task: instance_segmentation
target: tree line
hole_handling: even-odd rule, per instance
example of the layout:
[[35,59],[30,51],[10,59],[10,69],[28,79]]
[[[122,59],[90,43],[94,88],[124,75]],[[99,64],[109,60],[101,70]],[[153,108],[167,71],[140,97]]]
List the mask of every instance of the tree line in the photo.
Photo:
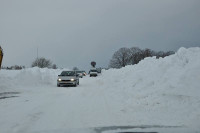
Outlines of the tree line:
[[122,48],[121,48],[113,54],[112,58],[111,59],[109,64],[109,68],[118,68],[125,67],[127,65],[132,65],[137,64],[142,60],[147,57],[151,57],[156,56],[156,58],[163,58],[167,56],[171,55],[175,53],[174,51],[168,51],[166,52],[162,51],[158,51],[158,52],[147,48],[145,49],[141,49],[137,47],[133,47],[129,48],[124,47]]
[[10,66],[2,66],[2,69],[11,70],[18,70],[25,69],[25,66],[15,65],[13,66],[8,67]]
[[[145,49],[141,49],[137,47],[133,47],[129,48],[124,47],[122,48],[121,48],[114,53],[111,59],[109,64],[109,68],[120,68],[124,67],[128,65],[132,65],[137,64],[142,60],[147,57],[151,57],[156,56],[156,58],[163,58],[167,56],[171,55],[175,53],[174,51],[168,51],[166,52],[162,51],[158,51],[158,52],[147,48]],[[37,58],[32,62],[31,67],[48,68],[57,69],[57,65],[52,63],[52,61],[43,57],[39,57],[41,58]],[[15,66],[7,67],[2,67],[2,69],[19,70],[26,68],[24,67],[26,66],[13,65]],[[78,70],[78,68],[76,67],[74,67],[73,70]]]
[[57,69],[57,68],[56,64],[53,64],[52,61],[43,57],[39,57],[41,58],[36,58],[32,63],[31,67],[47,68]]
[[[56,64],[53,64],[52,61],[43,57],[39,57],[41,58],[37,58],[32,62],[31,67],[47,68],[57,69],[57,68]],[[13,70],[18,70],[25,69],[25,66],[13,65],[15,66],[5,67],[7,66],[2,66],[2,69]]]

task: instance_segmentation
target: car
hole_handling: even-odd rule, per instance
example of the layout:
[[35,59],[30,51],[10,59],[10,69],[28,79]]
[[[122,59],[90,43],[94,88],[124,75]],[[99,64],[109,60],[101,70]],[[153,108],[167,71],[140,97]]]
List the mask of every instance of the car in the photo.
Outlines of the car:
[[80,78],[83,78],[83,74],[82,71],[76,71],[76,72]]
[[64,85],[68,85],[75,86],[75,88],[78,84],[79,86],[79,77],[76,72],[77,71],[62,71],[60,75],[58,75],[57,83],[57,87],[63,86]]
[[98,73],[96,68],[91,68],[89,72],[90,77],[94,77],[98,76]]
[[85,71],[82,71],[83,76],[86,76],[87,75]]

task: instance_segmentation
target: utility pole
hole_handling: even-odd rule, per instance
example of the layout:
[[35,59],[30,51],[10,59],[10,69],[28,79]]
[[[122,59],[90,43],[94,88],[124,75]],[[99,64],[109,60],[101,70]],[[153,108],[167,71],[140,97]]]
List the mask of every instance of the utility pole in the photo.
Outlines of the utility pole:
[[38,66],[38,45],[37,48],[37,60],[36,58],[37,64],[37,68]]

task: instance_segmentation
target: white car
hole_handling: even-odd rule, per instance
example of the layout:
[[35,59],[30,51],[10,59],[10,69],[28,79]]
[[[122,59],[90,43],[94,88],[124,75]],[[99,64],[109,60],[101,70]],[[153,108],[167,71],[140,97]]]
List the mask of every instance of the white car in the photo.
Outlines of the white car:
[[79,77],[75,71],[61,71],[63,72],[59,75],[58,76],[57,83],[57,87],[59,87],[65,85],[71,85],[77,87],[75,86],[79,85]]
[[98,76],[98,73],[96,68],[91,68],[93,69],[90,69],[89,73],[90,77],[94,77]]

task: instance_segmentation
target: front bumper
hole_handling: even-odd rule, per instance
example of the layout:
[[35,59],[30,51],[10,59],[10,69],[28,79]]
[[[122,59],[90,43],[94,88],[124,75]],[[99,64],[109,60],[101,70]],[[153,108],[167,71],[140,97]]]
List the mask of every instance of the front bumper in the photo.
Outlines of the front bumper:
[[90,74],[90,76],[97,76],[97,74]]
[[60,85],[75,85],[76,83],[76,81],[57,81],[57,84]]

